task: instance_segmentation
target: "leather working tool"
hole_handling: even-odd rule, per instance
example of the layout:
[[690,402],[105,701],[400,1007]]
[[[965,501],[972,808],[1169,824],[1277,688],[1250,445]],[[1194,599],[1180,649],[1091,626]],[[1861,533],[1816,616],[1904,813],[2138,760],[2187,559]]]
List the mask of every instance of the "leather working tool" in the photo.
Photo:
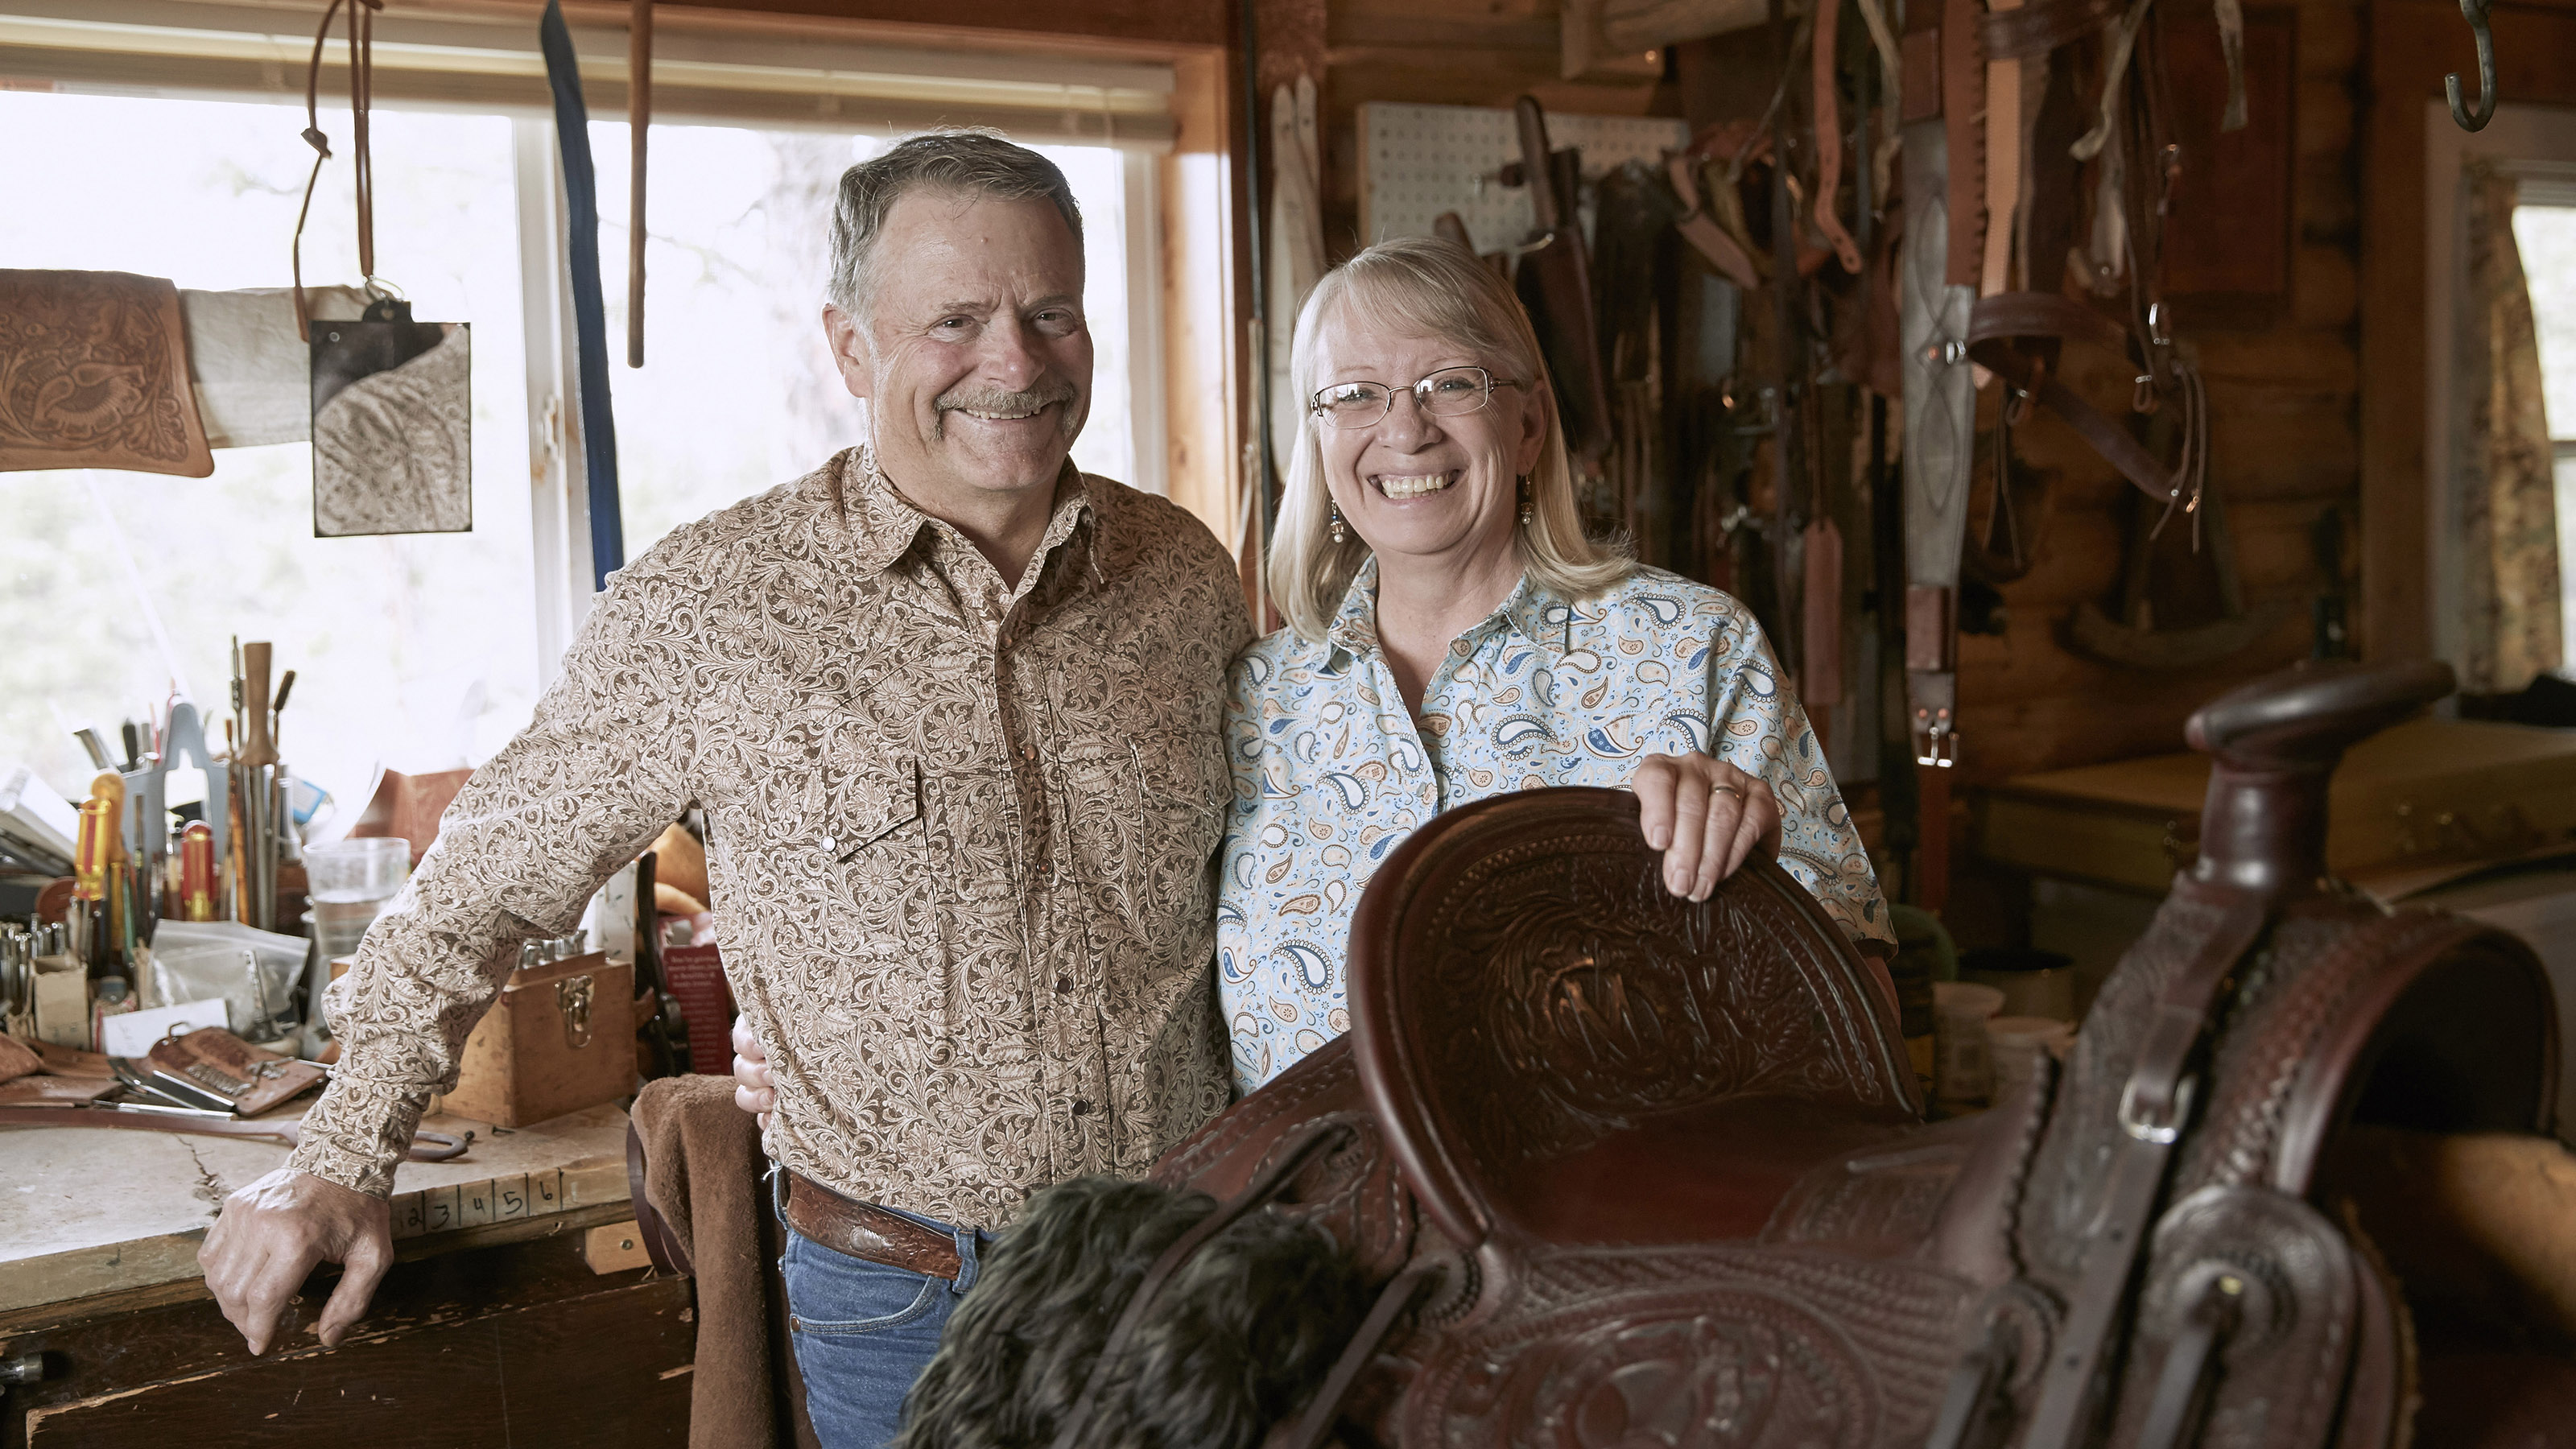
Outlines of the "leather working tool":
[[[77,1105],[45,1106],[0,1106],[0,1126],[21,1126],[135,1130],[267,1140],[295,1147],[299,1140],[299,1119],[250,1120],[193,1109],[142,1103],[101,1100]],[[460,1137],[424,1129],[416,1132],[407,1160],[439,1163],[461,1157],[470,1147],[473,1133]]]
[[[2327,782],[2345,748],[2448,691],[2444,665],[2283,670],[2203,707],[2189,737],[2213,758],[2201,853],[2112,975],[2062,1071],[2050,1063],[1991,1112],[1927,1127],[1895,1023],[1846,939],[1784,871],[1757,859],[1698,905],[1661,892],[1629,795],[1550,789],[1486,800],[1444,815],[1400,845],[1366,888],[1351,932],[1351,1030],[1166,1153],[1154,1179],[1314,1221],[1385,1291],[1366,1331],[1272,1443],[1311,1443],[1342,1414],[1387,1449],[1612,1442],[1770,1449],[2014,1445],[2018,1449],[2387,1449],[2406,1442],[2416,1356],[2487,1350],[2405,1321],[2405,1292],[2328,1187],[2338,1147],[2374,1123],[2433,1133],[2546,1132],[2555,1095],[2557,1017],[2546,972],[2519,938],[2441,912],[2382,910],[2324,879]],[[2496,1360],[2498,1373],[2564,1371],[2536,1353]],[[2421,1442],[2461,1443],[2449,1424],[2425,1422]]]
[[1594,292],[1584,234],[1577,218],[1579,153],[1551,149],[1542,108],[1534,98],[1522,96],[1514,107],[1520,154],[1517,173],[1531,196],[1534,225],[1520,256],[1517,285],[1537,330],[1557,399],[1568,448],[1579,474],[1594,473],[1611,444],[1610,410],[1600,370],[1600,346],[1593,310]]
[[847,1197],[789,1171],[785,1219],[791,1228],[817,1244],[852,1257],[922,1275],[955,1281],[962,1267],[954,1239],[885,1209]]

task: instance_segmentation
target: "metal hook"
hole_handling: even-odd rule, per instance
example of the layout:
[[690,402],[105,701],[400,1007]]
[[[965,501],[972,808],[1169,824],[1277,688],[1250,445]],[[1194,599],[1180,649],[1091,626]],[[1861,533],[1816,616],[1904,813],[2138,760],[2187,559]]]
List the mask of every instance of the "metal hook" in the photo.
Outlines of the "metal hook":
[[2489,16],[2492,0],[2459,0],[2461,12],[2473,30],[2480,86],[2477,108],[2473,111],[2464,104],[2462,83],[2457,72],[2445,77],[2446,94],[2455,123],[2468,132],[2481,131],[2493,117],[2497,102],[2497,86],[2493,44],[2489,26]]

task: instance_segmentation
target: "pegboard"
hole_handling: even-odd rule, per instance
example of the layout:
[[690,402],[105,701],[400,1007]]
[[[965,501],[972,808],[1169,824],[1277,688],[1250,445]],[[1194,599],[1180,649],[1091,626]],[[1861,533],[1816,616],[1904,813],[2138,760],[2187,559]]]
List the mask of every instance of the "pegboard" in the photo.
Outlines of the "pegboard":
[[[1526,187],[1502,187],[1494,178],[1505,164],[1520,159],[1513,111],[1473,107],[1370,103],[1359,106],[1362,234],[1369,243],[1397,236],[1433,234],[1436,218],[1453,210],[1463,219],[1478,252],[1498,252],[1524,242],[1533,224],[1531,201]],[[1664,154],[1688,143],[1687,122],[1677,119],[1548,114],[1548,143],[1556,149],[1580,148],[1584,178],[1592,180],[1632,159],[1660,166]]]

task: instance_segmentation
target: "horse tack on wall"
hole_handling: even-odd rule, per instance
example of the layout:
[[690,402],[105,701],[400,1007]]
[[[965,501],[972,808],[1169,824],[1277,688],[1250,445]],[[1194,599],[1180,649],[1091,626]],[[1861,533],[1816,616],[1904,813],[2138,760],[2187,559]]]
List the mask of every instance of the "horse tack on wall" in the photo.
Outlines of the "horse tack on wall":
[[[2344,748],[2448,690],[2447,669],[2301,667],[2221,698],[2193,718],[2193,742],[2214,756],[2205,851],[2120,966],[2063,1072],[2047,1069],[1991,1113],[1926,1127],[1884,1000],[1849,945],[1782,871],[1757,863],[1698,906],[1662,893],[1630,799],[1611,791],[1537,791],[1456,810],[1406,841],[1371,883],[1353,928],[1352,1034],[1298,1065],[1165,1155],[1154,1180],[1227,1200],[1175,1244],[1117,1269],[1136,1289],[1095,1355],[1044,1369],[1120,1383],[1130,1346],[1167,1341],[1175,1323],[1297,1324],[1297,1304],[1257,1297],[1212,1320],[1179,1273],[1200,1243],[1261,1212],[1317,1225],[1380,1296],[1332,1370],[1239,1441],[1300,1449],[1347,1423],[1344,1441],[1389,1446],[1798,1446],[2308,1446],[2462,1442],[2463,1403],[2434,1394],[2411,1427],[2412,1397],[2466,1346],[2495,1394],[2565,1379],[2555,1353],[2498,1354],[2405,1314],[2409,1293],[2446,1284],[2399,1277],[2363,1228],[2377,1213],[2369,1164],[2479,1134],[2545,1132],[2558,1051],[2547,976],[2518,939],[2439,912],[2382,912],[2323,881],[2324,783]],[[1044,1302],[1047,1277],[1100,1250],[1096,1229],[1070,1242],[1024,1239],[986,1266],[988,1303]],[[1093,1388],[1050,1436],[1065,1445],[1151,1428],[1081,1422],[1111,1402]],[[987,1355],[993,1346],[953,1333],[942,1357]],[[916,1444],[963,1426],[915,1423]],[[1122,1413],[1189,1412],[1118,1399]]]

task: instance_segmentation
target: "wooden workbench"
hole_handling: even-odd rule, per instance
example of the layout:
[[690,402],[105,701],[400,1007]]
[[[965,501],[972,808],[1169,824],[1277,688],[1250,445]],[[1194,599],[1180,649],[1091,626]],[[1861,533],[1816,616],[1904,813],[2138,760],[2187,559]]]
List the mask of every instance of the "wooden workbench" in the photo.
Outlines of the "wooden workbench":
[[[462,1159],[399,1168],[393,1198],[397,1259],[358,1330],[338,1350],[323,1350],[309,1332],[338,1271],[322,1269],[293,1304],[270,1355],[254,1360],[205,1292],[195,1254],[225,1195],[284,1163],[288,1148],[238,1139],[67,1129],[0,1129],[0,1366],[37,1355],[43,1378],[0,1392],[0,1449],[279,1443],[639,1445],[685,1442],[693,1336],[688,1284],[613,1265],[630,1211],[624,1161],[626,1116],[603,1106],[517,1131],[441,1117],[424,1125],[476,1138]],[[584,1240],[607,1228],[589,1257]]]

